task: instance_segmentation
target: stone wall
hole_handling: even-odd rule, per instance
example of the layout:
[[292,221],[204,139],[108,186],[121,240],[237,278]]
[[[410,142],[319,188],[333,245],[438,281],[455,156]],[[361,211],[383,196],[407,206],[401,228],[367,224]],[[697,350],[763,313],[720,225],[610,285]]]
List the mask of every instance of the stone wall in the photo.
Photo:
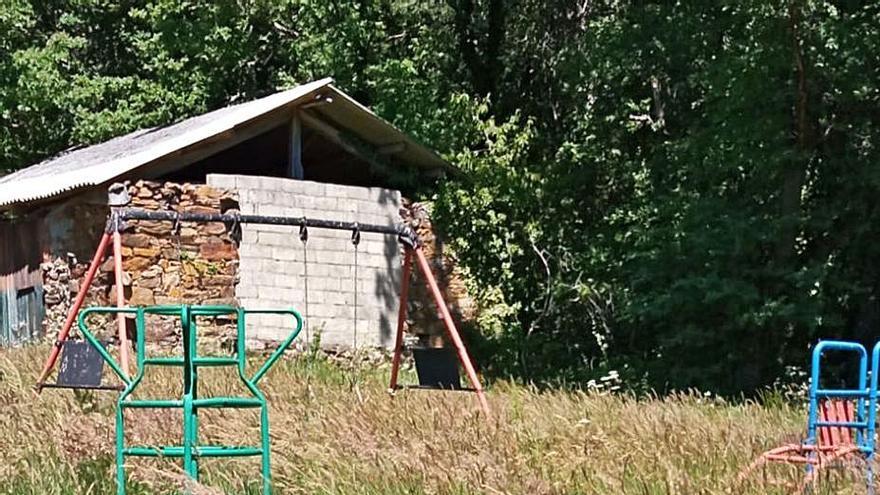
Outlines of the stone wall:
[[[294,307],[307,318],[307,334],[299,342],[305,342],[319,335],[324,349],[392,345],[396,323],[401,267],[399,247],[396,237],[363,232],[357,253],[357,269],[350,232],[311,228],[305,252],[296,227],[266,225],[243,225],[239,252],[241,277],[235,293],[244,307]],[[281,215],[396,226],[400,221],[400,192],[387,189],[344,186],[289,179],[231,175],[207,175],[208,185],[237,190],[243,214]],[[278,341],[290,332],[290,323],[267,315],[248,320],[248,337],[257,341]],[[306,270],[308,291],[306,298]]]
[[[463,277],[453,257],[446,252],[442,239],[437,236],[430,218],[430,209],[428,204],[404,200],[401,210],[402,221],[411,227],[417,234],[422,244],[423,250],[455,322],[460,330],[462,323],[475,319],[476,306],[472,298],[468,296]],[[420,345],[432,347],[442,347],[445,343],[445,330],[443,322],[439,318],[433,298],[414,262],[407,311],[406,331],[418,339]]]
[[[172,222],[133,221],[126,223],[122,238],[123,273],[124,290],[128,304],[132,306],[175,303],[236,304],[234,293],[238,270],[237,248],[230,232],[231,227],[221,223],[193,224],[182,222],[176,232]],[[188,212],[217,213],[238,207],[234,193],[204,185],[165,183],[140,181],[129,186],[132,207],[154,210],[162,209]],[[77,247],[72,242],[70,255],[48,255],[43,265],[47,312],[44,324],[48,335],[56,335],[78,290],[93,253],[85,257],[72,254]],[[108,255],[102,263],[84,305],[115,305],[115,281],[113,259],[108,249]],[[178,344],[179,331],[171,319],[155,318],[148,327],[148,341],[159,344]],[[201,331],[199,335],[216,336],[225,341],[229,333],[229,322],[218,322]],[[102,227],[108,210],[105,205],[103,216],[95,216],[91,223],[99,221]],[[115,330],[111,324],[105,331],[105,337],[112,338]],[[92,229],[93,225],[80,227]]]
[[[106,204],[106,192],[89,191],[47,208],[41,220],[43,227],[40,242],[42,254],[41,274],[44,291],[45,314],[43,324],[45,336],[54,340],[62,326],[70,306],[79,291],[82,279],[93,256],[105,227],[109,210]],[[101,281],[97,281],[89,289],[86,304],[93,305],[104,303],[109,287]]]

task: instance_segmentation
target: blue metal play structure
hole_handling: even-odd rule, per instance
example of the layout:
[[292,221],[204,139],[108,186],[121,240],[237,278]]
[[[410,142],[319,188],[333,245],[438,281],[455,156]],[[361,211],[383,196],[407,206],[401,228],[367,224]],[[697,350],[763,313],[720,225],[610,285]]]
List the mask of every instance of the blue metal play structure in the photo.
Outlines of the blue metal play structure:
[[[874,452],[875,416],[877,395],[876,382],[877,357],[880,352],[880,347],[875,346],[871,389],[867,388],[868,355],[865,348],[860,344],[851,342],[829,341],[822,341],[815,346],[812,356],[807,445],[816,446],[818,455],[822,453],[822,447],[826,445],[830,451],[844,457],[843,450],[857,449],[851,453],[859,453],[865,456],[866,464],[866,476],[869,487],[873,484],[871,462]],[[822,357],[828,351],[855,353],[859,360],[858,385],[856,389],[829,389],[820,387]],[[826,405],[845,400],[847,405],[855,403],[855,416],[851,413],[842,415],[822,414],[820,405],[824,400]],[[821,464],[807,463],[808,478],[814,477]],[[819,434],[822,428],[830,429],[828,434],[829,442],[820,442]],[[843,411],[851,411],[850,406],[844,406]],[[834,439],[834,428],[838,431],[837,439]],[[833,409],[825,407],[826,412]]]
[[[783,445],[765,452],[740,474],[739,479],[743,479],[758,467],[770,462],[779,462],[791,464],[805,464],[806,470],[803,488],[810,486],[824,468],[847,464],[861,466],[864,472],[868,495],[873,495],[873,465],[875,450],[876,419],[878,392],[878,373],[880,369],[880,341],[874,346],[871,358],[870,380],[868,369],[868,354],[864,346],[855,342],[833,341],[821,341],[814,348],[812,354],[807,437],[803,443]],[[847,354],[858,360],[857,384],[855,388],[822,388],[822,358],[830,352]]]

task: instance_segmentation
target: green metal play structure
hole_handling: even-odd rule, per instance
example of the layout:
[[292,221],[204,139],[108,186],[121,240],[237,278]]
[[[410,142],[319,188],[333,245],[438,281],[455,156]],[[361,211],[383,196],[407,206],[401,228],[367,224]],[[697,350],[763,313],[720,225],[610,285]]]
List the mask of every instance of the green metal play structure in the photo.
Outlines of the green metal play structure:
[[[203,306],[176,305],[130,308],[94,307],[81,310],[78,320],[79,329],[86,340],[92,345],[124,384],[124,389],[117,400],[116,419],[116,463],[117,495],[126,494],[125,457],[157,457],[182,458],[184,472],[195,481],[199,481],[199,460],[203,458],[261,456],[261,471],[264,495],[271,493],[270,448],[267,401],[257,385],[299,334],[304,323],[301,315],[293,309],[265,310],[252,310],[227,306]],[[260,408],[260,445],[243,447],[219,445],[201,445],[198,441],[198,415],[200,410],[210,408]],[[161,446],[125,446],[124,409],[154,408],[181,409],[183,413],[183,437],[181,445]],[[134,377],[130,377],[89,329],[87,323],[88,315],[101,314],[129,314],[135,316],[137,335],[136,355],[137,369]],[[245,320],[249,314],[267,314],[290,315],[295,321],[290,334],[253,375],[249,376],[246,371],[245,332]],[[237,348],[234,356],[200,356],[197,352],[197,317],[213,317],[232,316],[236,317]],[[179,316],[182,332],[183,356],[165,357],[146,357],[145,332],[147,315]],[[183,376],[183,396],[175,399],[134,399],[130,398],[144,377],[146,368],[152,366],[181,367]],[[198,395],[198,369],[204,367],[217,367],[236,366],[240,379],[252,397],[236,397],[226,396],[203,398]]]

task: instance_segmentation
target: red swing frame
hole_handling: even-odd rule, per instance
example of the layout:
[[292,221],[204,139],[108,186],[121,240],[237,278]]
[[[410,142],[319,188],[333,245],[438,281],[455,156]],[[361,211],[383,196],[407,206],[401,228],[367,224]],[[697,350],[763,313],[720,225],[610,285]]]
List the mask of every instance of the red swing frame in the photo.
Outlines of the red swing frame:
[[389,390],[390,394],[396,391],[403,346],[404,325],[406,321],[409,284],[413,254],[414,254],[420,270],[431,293],[447,333],[455,348],[461,363],[477,397],[481,408],[486,415],[490,415],[490,409],[485,394],[464,344],[456,328],[438,285],[420,245],[412,247],[407,245],[405,250],[401,287],[398,319]]

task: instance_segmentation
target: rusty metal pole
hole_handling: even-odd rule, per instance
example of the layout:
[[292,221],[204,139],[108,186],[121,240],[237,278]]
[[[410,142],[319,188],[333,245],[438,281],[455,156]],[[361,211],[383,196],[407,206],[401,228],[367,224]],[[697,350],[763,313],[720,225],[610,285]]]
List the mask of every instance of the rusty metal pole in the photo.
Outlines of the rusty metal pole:
[[111,238],[110,233],[105,231],[102,236],[93,258],[72,305],[68,311],[64,324],[58,335],[55,343],[36,383],[35,388],[38,393],[42,390],[43,385],[54,367],[56,363],[63,344],[67,339],[73,324],[88,292],[90,286],[101,263],[105,254]]
[[404,327],[407,314],[408,291],[411,273],[412,257],[412,249],[406,245],[403,266],[403,273],[401,282],[400,303],[398,317],[397,330],[392,365],[390,382],[388,391],[393,394],[397,388],[398,376],[402,352]]
[[[112,230],[116,305],[120,309],[126,306],[125,299],[122,254],[121,232],[123,228],[122,221],[118,214],[117,209],[128,205],[130,199],[125,184],[115,183],[108,188],[108,204],[111,209],[111,215],[110,226]],[[121,311],[117,316],[118,335],[120,350],[120,364],[126,376],[131,376],[129,368],[129,346],[125,316]]]
[[[119,230],[114,230],[113,234],[114,266],[114,270],[116,291],[116,306],[121,309],[125,307],[124,282],[122,263],[121,246],[121,235]],[[127,335],[127,327],[125,317],[123,313],[117,313],[117,319],[118,333],[120,349],[120,360],[122,369],[126,376],[130,376],[129,365],[129,345]]]
[[452,341],[458,353],[459,359],[478,398],[481,408],[488,418],[490,414],[490,409],[482,387],[466,348],[454,324],[441,292],[421,247],[417,245],[413,248],[421,271],[429,288],[447,331],[448,335]]

